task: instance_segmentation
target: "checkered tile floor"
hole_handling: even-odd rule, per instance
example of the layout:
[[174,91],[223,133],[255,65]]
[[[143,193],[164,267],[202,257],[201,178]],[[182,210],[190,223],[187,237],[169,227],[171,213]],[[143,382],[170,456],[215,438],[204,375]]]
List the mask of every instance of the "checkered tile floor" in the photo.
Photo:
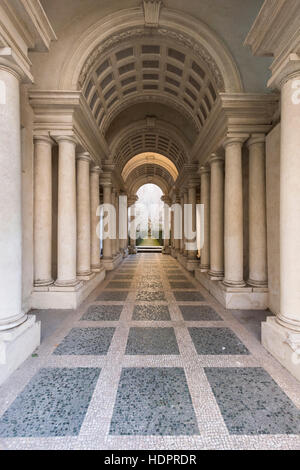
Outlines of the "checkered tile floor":
[[44,340],[35,355],[27,360],[0,389],[0,449],[300,449],[300,385],[262,347],[256,338],[237,321],[230,312],[225,310],[171,257],[158,254],[140,254],[128,258],[100,285],[80,308],[62,320],[61,327]]

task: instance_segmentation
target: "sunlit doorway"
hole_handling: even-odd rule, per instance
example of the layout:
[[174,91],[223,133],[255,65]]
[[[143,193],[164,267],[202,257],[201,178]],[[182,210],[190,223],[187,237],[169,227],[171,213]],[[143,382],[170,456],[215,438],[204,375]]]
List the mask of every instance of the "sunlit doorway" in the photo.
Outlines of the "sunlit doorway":
[[164,204],[161,198],[163,194],[162,190],[157,185],[148,183],[142,186],[137,192],[138,200],[136,204],[136,215],[138,220],[137,229],[137,235],[136,244],[139,249],[151,247],[156,247],[158,248],[163,246],[163,210]]

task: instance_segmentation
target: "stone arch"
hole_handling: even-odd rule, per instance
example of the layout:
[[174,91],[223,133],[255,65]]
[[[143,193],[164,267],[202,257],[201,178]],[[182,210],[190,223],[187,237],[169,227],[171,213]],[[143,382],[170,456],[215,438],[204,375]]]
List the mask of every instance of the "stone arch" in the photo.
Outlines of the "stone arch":
[[[175,165],[178,170],[182,168],[184,164],[189,161],[190,150],[191,146],[180,130],[170,124],[160,121],[155,121],[151,126],[151,118],[149,123],[145,120],[133,123],[121,130],[114,138],[110,144],[111,153],[114,162],[118,167],[121,173],[125,165],[131,158],[140,153],[149,152],[154,152],[159,153],[170,159]],[[132,139],[134,139],[135,146],[132,146]]]
[[168,195],[170,188],[164,179],[160,177],[153,177],[141,176],[134,182],[128,187],[128,193],[134,195],[136,195],[137,192],[143,185],[151,183],[156,185],[162,190],[163,194],[164,195]]
[[[84,80],[84,76],[94,59],[117,43],[126,39],[132,35],[144,35],[144,15],[142,7],[121,10],[102,19],[91,26],[78,38],[69,54],[69,58],[62,66],[58,85],[60,89],[74,89]],[[223,80],[224,92],[243,92],[243,85],[238,68],[229,50],[215,32],[204,23],[184,13],[163,7],[161,14],[158,30],[162,37],[169,37],[174,41],[178,41],[195,51],[219,78],[220,84]]]

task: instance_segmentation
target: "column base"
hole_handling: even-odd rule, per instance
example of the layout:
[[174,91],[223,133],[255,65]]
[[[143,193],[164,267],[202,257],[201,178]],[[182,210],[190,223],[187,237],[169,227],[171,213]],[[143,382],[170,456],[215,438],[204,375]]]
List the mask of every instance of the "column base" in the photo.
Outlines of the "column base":
[[187,264],[187,256],[184,254],[179,253],[177,257],[177,259],[181,265],[185,268],[186,268]]
[[219,281],[223,280],[224,276],[224,272],[223,271],[219,271],[209,270],[208,273],[210,280],[215,281]]
[[91,265],[91,269],[92,273],[96,273],[101,271],[102,270],[101,265],[100,263],[96,265]]
[[171,256],[175,258],[176,260],[178,257],[178,251],[173,247],[170,248],[171,254]]
[[47,288],[37,288],[35,287],[31,295],[31,302],[32,308],[41,309],[76,309],[83,301],[105,278],[106,272],[102,265],[100,272],[94,274],[90,280],[78,282],[76,286],[56,286],[54,285]]
[[92,272],[90,272],[86,274],[82,274],[78,273],[77,275],[77,279],[80,281],[88,281],[92,279],[95,275],[95,273],[91,271]]
[[268,282],[266,281],[257,281],[250,279],[248,279],[247,284],[248,285],[254,287],[260,287],[265,288],[263,287],[268,287]]
[[66,281],[60,280],[55,281],[54,286],[56,287],[60,287],[64,288],[67,287],[74,288],[78,286],[79,283],[80,285],[80,281],[76,278],[75,280]]
[[206,264],[200,264],[200,271],[203,272],[208,272],[209,270],[210,265]]
[[36,280],[34,283],[35,286],[38,287],[45,286],[49,286],[53,284],[54,282],[54,280],[53,279],[49,279],[47,280]]
[[40,344],[41,326],[40,322],[37,322],[35,315],[28,315],[27,319],[25,322],[18,326],[5,331],[0,331],[0,385],[29,357]]
[[262,343],[266,350],[272,354],[296,379],[300,381],[300,332],[295,332],[279,324],[274,317],[268,317],[266,322],[262,322]]
[[246,285],[247,284],[243,281],[228,281],[224,279],[223,282],[224,286],[230,288],[244,288]]
[[162,254],[169,255],[171,254],[171,250],[170,246],[166,246],[168,247],[163,247],[162,252]]
[[128,249],[128,253],[131,254],[137,254],[137,248],[135,247],[129,246]]
[[189,272],[194,272],[198,267],[199,269],[199,260],[197,259],[187,259],[186,268]]
[[104,267],[107,271],[111,271],[113,270],[119,265],[123,258],[121,254],[117,254],[119,255],[115,255],[114,257],[105,259],[105,258],[102,259],[102,263]]
[[268,308],[268,289],[264,288],[260,288],[244,287],[240,288],[236,287],[227,287],[219,280],[212,280],[210,274],[201,272],[201,269],[195,269],[195,277],[218,301],[227,309],[250,310],[264,310]]

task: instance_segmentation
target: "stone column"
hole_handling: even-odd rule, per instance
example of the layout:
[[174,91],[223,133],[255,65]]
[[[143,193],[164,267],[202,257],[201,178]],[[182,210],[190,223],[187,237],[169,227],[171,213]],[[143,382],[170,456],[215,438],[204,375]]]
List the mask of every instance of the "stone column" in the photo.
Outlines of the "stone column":
[[76,162],[75,158],[76,144],[75,138],[71,136],[61,136],[56,138],[59,145],[58,185],[58,252],[57,275],[56,285],[61,287],[68,286],[75,286],[78,282],[76,278],[76,244],[77,234],[76,211]]
[[53,284],[52,273],[52,151],[53,141],[50,137],[46,136],[38,136],[34,137],[34,282],[35,286],[48,286]]
[[181,232],[180,249],[180,253],[183,254],[184,254],[184,197],[182,194],[180,199],[181,207],[181,215],[182,213],[181,222],[182,228]]
[[210,201],[210,266],[209,275],[212,280],[219,280],[223,279],[224,273],[224,158],[221,156],[213,153],[209,161],[211,169]]
[[[116,240],[117,232],[116,235],[112,240],[111,242],[112,248],[112,256],[115,257],[117,253],[117,238]],[[116,212],[116,190],[114,189],[112,190],[111,199],[111,203],[115,210],[115,214]]]
[[[131,226],[131,222],[135,220],[135,203],[137,202],[138,198],[137,196],[129,196],[128,199],[128,206],[130,209],[130,228]],[[129,252],[131,254],[136,254],[137,251],[136,246],[136,239],[131,237],[131,228],[129,234],[130,239]]]
[[21,171],[20,104],[19,75],[12,69],[0,63],[0,84],[1,88],[0,115],[0,165],[1,170],[0,199],[0,218],[2,226],[0,232],[0,276],[1,280],[0,287],[0,330],[6,330],[17,326],[25,321],[27,317],[22,310],[22,216],[21,193]]
[[[102,183],[103,189],[103,203],[106,205],[111,205],[112,203],[112,183],[110,182],[104,182]],[[109,237],[105,237],[103,240],[103,259],[106,260],[112,260],[112,239]],[[106,227],[103,227],[103,231],[104,229]]]
[[170,239],[170,201],[168,196],[162,196],[162,198],[161,198],[164,203],[164,244],[165,252],[169,251]]
[[[299,61],[297,64],[298,70],[292,75],[285,78],[281,85],[282,94],[281,101],[282,112],[281,115],[281,152],[280,175],[280,313],[277,318],[277,321],[287,328],[295,331],[300,332],[300,175],[300,113],[299,86],[300,80]],[[297,334],[299,345],[300,340]]]
[[174,243],[174,212],[172,209],[171,214],[170,220],[171,230],[171,248],[173,249],[175,248]]
[[77,274],[79,278],[91,275],[91,215],[90,192],[90,166],[91,158],[88,153],[82,153],[77,155]]
[[200,229],[204,235],[203,245],[201,249],[201,263],[200,268],[201,272],[207,272],[210,267],[210,170],[209,166],[204,166],[200,168],[201,186],[201,203],[204,207],[204,221],[203,219],[204,227]]
[[99,166],[95,166],[91,168],[90,177],[90,201],[91,213],[90,217],[91,225],[91,266],[92,272],[99,272],[101,268],[100,259],[100,235],[99,230],[100,214],[97,212],[100,204],[99,191],[99,177],[101,170]]
[[249,277],[248,284],[255,287],[267,287],[267,248],[266,225],[266,186],[265,163],[265,135],[253,135],[248,142],[249,154]]
[[[188,252],[186,244],[187,243],[186,234],[187,229],[186,229],[188,222],[186,211],[184,210],[183,212],[183,218],[184,220],[183,224],[184,230],[183,234],[184,246],[184,256],[188,257]],[[184,195],[184,209],[188,203],[188,194],[187,190],[185,190]]]
[[175,198],[176,209],[174,212],[174,242],[176,254],[177,257],[180,250],[180,245],[181,241],[180,238],[175,238],[175,233],[176,231],[178,237],[178,233],[180,233],[181,218],[180,209],[180,205],[181,201],[179,196],[177,194]]
[[116,253],[119,254],[120,252],[120,248],[119,229],[119,192],[116,192],[115,195],[115,201],[116,219]]
[[225,268],[224,285],[231,287],[244,287],[245,283],[243,279],[243,192],[242,169],[242,148],[245,137],[237,137],[228,137],[224,143],[225,151],[225,231],[224,235],[225,249]]
[[[189,220],[189,232],[193,231],[195,234],[197,229],[196,224],[196,189],[197,183],[193,181],[189,183],[188,192],[188,204],[192,206],[191,220]],[[197,258],[197,249],[193,250],[188,250],[188,259],[191,260],[196,260]],[[195,235],[195,239],[189,240],[189,243],[197,243],[197,235]]]

